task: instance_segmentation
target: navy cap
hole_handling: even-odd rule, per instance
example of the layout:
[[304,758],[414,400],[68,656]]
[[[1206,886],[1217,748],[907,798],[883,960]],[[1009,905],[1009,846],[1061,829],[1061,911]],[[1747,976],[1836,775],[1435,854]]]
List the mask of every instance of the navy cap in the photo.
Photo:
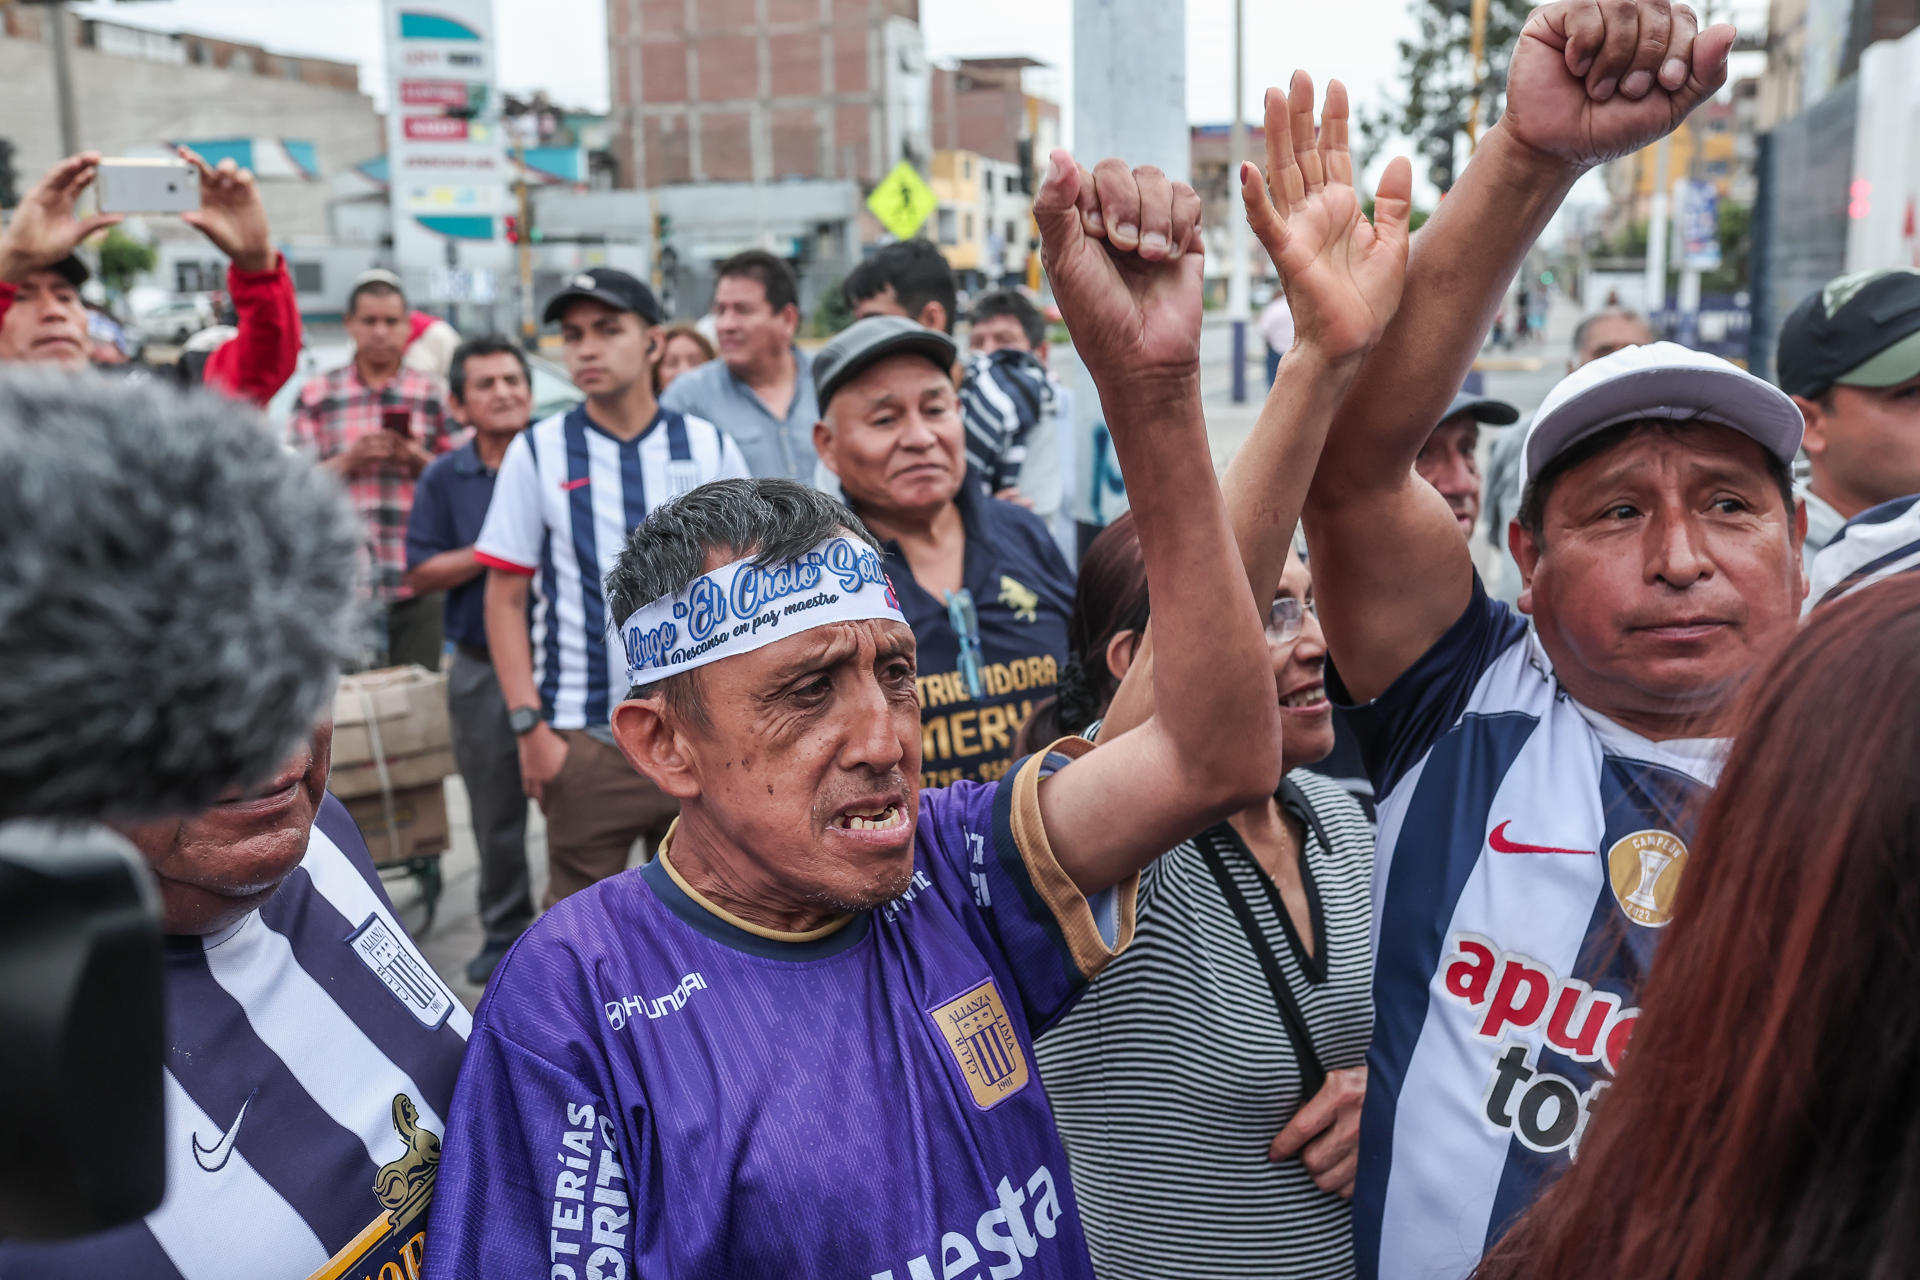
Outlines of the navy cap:
[[876,316],[862,319],[844,329],[814,355],[812,369],[819,408],[823,415],[832,396],[849,381],[878,361],[899,354],[920,355],[945,372],[952,369],[958,351],[953,341],[946,335],[901,316]]
[[560,319],[567,307],[577,301],[595,301],[617,310],[633,313],[649,324],[661,324],[663,313],[651,289],[631,274],[613,268],[595,267],[569,277],[563,289],[547,302],[543,315],[543,323],[553,323]]
[[1877,388],[1897,385],[1920,375],[1920,272],[1907,267],[1856,273],[1836,278],[1798,304],[1783,323],[1775,359],[1779,384],[1785,392],[1815,400],[1836,384]]
[[1505,401],[1464,390],[1457,394],[1439,420],[1442,423],[1459,415],[1467,414],[1480,423],[1493,426],[1510,426],[1518,420],[1520,413],[1517,407]]
[[85,284],[90,278],[90,271],[79,257],[70,253],[61,259],[48,265],[44,269],[59,275],[76,288]]

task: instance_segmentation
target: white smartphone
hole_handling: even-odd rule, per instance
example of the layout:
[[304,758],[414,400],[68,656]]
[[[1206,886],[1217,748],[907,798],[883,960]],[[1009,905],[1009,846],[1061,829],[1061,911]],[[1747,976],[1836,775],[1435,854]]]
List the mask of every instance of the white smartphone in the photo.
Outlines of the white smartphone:
[[96,181],[100,213],[176,214],[200,208],[200,184],[198,172],[191,165],[176,159],[143,159],[110,158],[101,160]]

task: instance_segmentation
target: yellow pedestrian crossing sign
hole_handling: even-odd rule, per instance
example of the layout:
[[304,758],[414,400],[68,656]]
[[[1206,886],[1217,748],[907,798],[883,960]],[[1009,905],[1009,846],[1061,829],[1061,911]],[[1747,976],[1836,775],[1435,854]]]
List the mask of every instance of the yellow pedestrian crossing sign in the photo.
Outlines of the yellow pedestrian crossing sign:
[[870,210],[885,228],[897,238],[903,240],[913,236],[937,207],[938,199],[911,164],[903,160],[876,186],[866,202]]

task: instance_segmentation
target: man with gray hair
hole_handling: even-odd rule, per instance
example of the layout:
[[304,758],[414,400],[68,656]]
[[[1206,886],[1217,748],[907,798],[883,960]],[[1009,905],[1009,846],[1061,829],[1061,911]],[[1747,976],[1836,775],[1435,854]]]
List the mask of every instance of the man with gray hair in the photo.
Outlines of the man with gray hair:
[[922,791],[914,643],[872,537],[848,509],[794,482],[772,479],[711,483],[656,511],[635,531],[607,585],[633,687],[612,718],[624,756],[682,804],[680,822],[651,865],[602,882],[556,906],[514,946],[484,999],[447,1135],[427,1266],[446,1276],[910,1277],[1031,1274],[1092,1280],[1091,1262],[1032,1044],[1131,933],[1138,872],[1166,846],[1272,790],[1279,772],[1276,704],[1243,693],[1271,675],[1266,643],[1212,472],[1197,380],[1202,271],[1196,194],[1153,169],[1102,163],[1098,182],[1059,151],[1035,208],[1057,297],[1104,403],[1127,474],[1142,477],[1132,503],[1156,605],[1155,716],[1096,750],[1067,738],[999,781]]

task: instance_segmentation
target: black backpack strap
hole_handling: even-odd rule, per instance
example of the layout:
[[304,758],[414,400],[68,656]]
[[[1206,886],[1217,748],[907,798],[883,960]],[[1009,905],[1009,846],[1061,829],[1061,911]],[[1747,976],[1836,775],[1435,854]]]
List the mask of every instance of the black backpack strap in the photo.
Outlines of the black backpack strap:
[[[1261,966],[1294,1049],[1301,1076],[1303,1103],[1317,1094],[1326,1082],[1326,1072],[1307,1026],[1269,939],[1255,918],[1249,903],[1222,856],[1216,832],[1210,831],[1197,838],[1196,845],[1232,911],[1239,922]],[[1256,866],[1277,919],[1284,919],[1284,905],[1270,876]]]

